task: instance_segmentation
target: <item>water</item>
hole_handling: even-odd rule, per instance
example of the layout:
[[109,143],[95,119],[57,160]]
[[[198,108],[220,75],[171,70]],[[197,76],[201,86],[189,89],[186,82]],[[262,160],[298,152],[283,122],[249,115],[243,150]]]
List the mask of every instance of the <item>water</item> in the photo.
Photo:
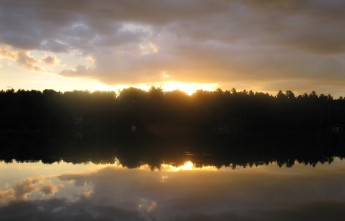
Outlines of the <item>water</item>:
[[50,164],[45,164],[41,162],[18,162],[14,161],[10,163],[0,162],[0,220],[114,220],[294,220],[345,220],[345,161],[335,157],[332,163],[318,163],[314,166],[303,164],[296,161],[292,167],[280,166],[274,162],[268,164],[249,167],[238,166],[234,169],[230,167],[197,166],[190,160],[178,165],[162,164],[158,169],[146,164],[129,169],[115,159],[113,163],[102,164],[86,163],[69,163],[61,161]]

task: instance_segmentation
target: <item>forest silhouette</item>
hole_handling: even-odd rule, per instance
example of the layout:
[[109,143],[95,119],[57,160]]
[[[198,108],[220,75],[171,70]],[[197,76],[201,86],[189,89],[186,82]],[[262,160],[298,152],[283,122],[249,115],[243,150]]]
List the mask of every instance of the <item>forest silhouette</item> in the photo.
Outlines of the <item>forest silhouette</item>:
[[343,145],[344,141],[343,127],[345,122],[345,102],[344,98],[335,99],[330,95],[318,94],[313,92],[296,96],[292,91],[280,92],[275,96],[266,93],[229,90],[204,91],[200,90],[190,96],[180,91],[165,92],[159,88],[152,87],[148,92],[135,88],[124,89],[118,95],[114,92],[91,92],[85,91],[59,92],[52,90],[37,91],[15,90],[0,91],[0,114],[0,158],[8,162],[14,159],[21,161],[43,160],[46,164],[62,160],[76,163],[90,161],[97,162],[112,162],[116,156],[126,166],[131,168],[140,166],[143,162],[149,164],[152,168],[159,167],[161,163],[169,162],[179,164],[191,159],[198,165],[232,166],[249,166],[276,162],[280,165],[292,166],[296,161],[314,165],[319,162],[331,162],[335,157],[344,157]]

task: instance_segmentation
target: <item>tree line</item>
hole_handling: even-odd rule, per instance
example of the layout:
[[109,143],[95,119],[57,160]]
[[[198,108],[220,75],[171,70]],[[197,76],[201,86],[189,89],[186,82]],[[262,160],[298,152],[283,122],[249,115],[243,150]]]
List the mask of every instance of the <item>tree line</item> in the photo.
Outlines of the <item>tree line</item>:
[[226,134],[247,133],[265,131],[293,131],[316,132],[329,132],[334,125],[338,125],[341,131],[345,121],[345,101],[342,97],[335,99],[330,95],[318,94],[314,91],[308,94],[296,95],[291,91],[284,92],[280,91],[275,95],[265,93],[249,91],[225,90],[206,91],[200,90],[190,96],[180,91],[173,91],[165,92],[160,88],[153,87],[148,91],[132,88],[123,89],[118,95],[114,91],[106,92],[98,91],[94,92],[84,91],[58,92],[53,90],[38,91],[34,90],[15,90],[0,91],[0,130],[10,132],[39,132],[44,133],[81,130],[90,133],[143,132],[163,137],[183,133],[211,133]]

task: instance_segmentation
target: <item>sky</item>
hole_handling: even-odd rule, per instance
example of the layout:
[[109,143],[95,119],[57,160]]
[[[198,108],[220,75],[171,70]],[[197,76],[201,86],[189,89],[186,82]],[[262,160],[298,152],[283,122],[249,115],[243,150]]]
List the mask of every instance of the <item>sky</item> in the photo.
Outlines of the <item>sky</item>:
[[10,0],[0,0],[0,89],[34,89],[38,90],[51,89],[60,91],[79,90],[116,90],[131,86],[147,89],[153,86],[161,87],[166,90],[180,89],[190,93],[198,89],[212,90],[218,88],[228,91],[232,88],[266,92],[274,94],[279,90],[291,90],[297,93],[308,93],[314,90],[319,93],[331,94],[336,97],[345,95],[345,1],[338,0],[156,0]]

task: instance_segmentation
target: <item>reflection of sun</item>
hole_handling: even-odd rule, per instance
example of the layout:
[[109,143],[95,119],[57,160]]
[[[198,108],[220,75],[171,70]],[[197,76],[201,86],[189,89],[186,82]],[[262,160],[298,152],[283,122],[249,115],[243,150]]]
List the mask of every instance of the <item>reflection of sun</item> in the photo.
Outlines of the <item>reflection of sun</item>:
[[[186,161],[183,165],[179,166],[174,166],[170,164],[162,164],[161,166],[161,170],[164,171],[170,172],[187,171],[202,171],[200,170],[207,171],[217,171],[217,168],[213,166],[207,166],[197,167],[190,161]],[[164,177],[164,182],[167,178],[169,177]],[[162,180],[163,182],[163,177]]]
[[193,169],[194,165],[191,161],[187,161],[186,163],[185,161],[185,164],[181,166],[180,165],[181,170],[189,170]]
[[183,165],[179,166],[175,166],[168,164],[162,164],[161,166],[163,170],[165,170],[175,172],[180,171],[193,170],[195,169],[194,164],[190,161],[186,161]]

